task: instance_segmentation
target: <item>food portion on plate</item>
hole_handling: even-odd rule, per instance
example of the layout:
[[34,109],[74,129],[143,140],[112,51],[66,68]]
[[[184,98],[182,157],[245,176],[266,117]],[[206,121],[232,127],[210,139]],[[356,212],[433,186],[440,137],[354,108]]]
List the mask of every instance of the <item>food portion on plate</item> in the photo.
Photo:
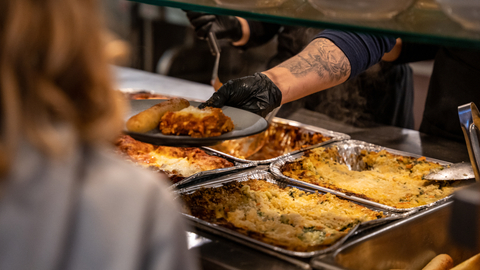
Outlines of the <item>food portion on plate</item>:
[[[195,130],[189,131],[194,137],[186,135],[166,135],[161,132],[160,125],[162,118],[158,118],[162,112],[173,111],[179,111],[187,107],[183,106],[179,109],[165,109],[162,104],[166,102],[173,102],[174,99],[167,101],[161,101],[153,99],[141,99],[139,100],[130,100],[130,109],[125,116],[125,122],[129,122],[125,126],[124,133],[127,134],[140,141],[157,145],[181,147],[190,147],[211,146],[227,140],[235,139],[245,137],[262,132],[268,127],[268,123],[263,117],[248,111],[228,106],[225,106],[220,109],[207,108],[196,114],[201,115],[201,122],[192,114],[191,124],[185,124],[185,117],[166,117],[165,119],[170,122],[166,128],[176,132],[181,129],[192,128]],[[202,103],[194,101],[189,101],[190,106],[197,107]],[[157,124],[158,122],[158,126],[147,131],[143,131]],[[182,120],[179,124],[175,119]],[[226,133],[218,135],[221,131]]]
[[[444,166],[437,163],[427,161],[425,157],[417,158],[393,154],[383,150],[378,152],[362,150],[359,155],[344,157],[340,155],[336,147],[325,148],[322,147],[306,151],[302,157],[281,167],[282,174],[288,177],[365,199],[396,208],[412,208],[435,202],[450,195],[458,188],[467,184],[458,182],[445,181],[439,182],[423,180],[423,176]],[[347,163],[345,159],[351,160]],[[352,166],[357,168],[351,170]]]
[[191,106],[188,100],[181,98],[172,98],[174,99],[167,100],[154,105],[151,107],[138,113],[127,120],[126,125],[127,130],[140,133],[147,132],[153,129],[158,128],[162,118],[167,112],[178,111]]
[[161,132],[166,135],[188,135],[195,138],[204,137],[211,137],[218,136],[231,131],[234,129],[234,125],[230,117],[226,116],[220,108],[207,107],[203,109],[191,106],[190,106],[179,111],[170,111],[164,114],[162,118],[161,117],[160,128]]
[[[275,158],[288,153],[313,145],[330,140],[331,138],[320,133],[311,131],[304,128],[294,126],[282,123],[278,123],[274,120],[265,132],[240,139],[225,141],[217,145],[209,147],[211,148],[235,157],[250,160],[265,160]],[[243,153],[247,153],[254,152],[250,149],[245,149],[246,147],[255,149],[257,145],[249,142],[254,142],[258,143],[259,140],[254,139],[258,136],[264,136],[263,140],[259,141],[265,142],[257,152],[250,156],[243,156]]]
[[282,188],[275,184],[262,180],[253,179],[241,182],[235,181],[224,184],[220,187],[199,189],[192,193],[182,195],[186,213],[211,223],[223,226],[263,242],[292,251],[313,251],[325,248],[333,244],[347,234],[351,229],[360,223],[385,217],[382,212],[378,212],[352,202],[338,198],[333,194],[307,193],[296,188],[288,187]]
[[188,100],[181,98],[174,98],[158,103],[134,115],[127,120],[126,125],[127,130],[131,132],[145,133],[154,129],[159,129],[165,135],[187,135],[196,138],[202,138],[219,136],[234,129],[234,125],[230,117],[226,116],[220,108],[214,108],[208,107],[201,109],[190,105]]
[[204,171],[235,166],[234,164],[224,158],[207,154],[204,150],[193,147],[174,147],[158,146],[138,141],[127,135],[124,135],[117,139],[116,144],[117,151],[138,165],[166,173],[173,183],[177,182],[196,173]]

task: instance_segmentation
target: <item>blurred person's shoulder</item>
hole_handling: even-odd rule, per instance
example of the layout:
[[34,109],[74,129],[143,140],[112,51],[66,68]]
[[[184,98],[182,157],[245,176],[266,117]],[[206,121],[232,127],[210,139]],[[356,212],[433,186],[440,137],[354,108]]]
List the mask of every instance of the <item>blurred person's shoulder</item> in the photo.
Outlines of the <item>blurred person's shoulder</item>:
[[97,148],[90,148],[85,157],[86,166],[85,177],[87,183],[92,185],[97,188],[103,187],[108,189],[109,194],[114,195],[121,195],[121,193],[126,193],[123,195],[133,195],[133,193],[139,193],[143,194],[153,192],[157,192],[170,197],[167,184],[168,180],[167,176],[156,172],[150,171],[138,166],[116,154],[113,148],[105,147],[99,147]]

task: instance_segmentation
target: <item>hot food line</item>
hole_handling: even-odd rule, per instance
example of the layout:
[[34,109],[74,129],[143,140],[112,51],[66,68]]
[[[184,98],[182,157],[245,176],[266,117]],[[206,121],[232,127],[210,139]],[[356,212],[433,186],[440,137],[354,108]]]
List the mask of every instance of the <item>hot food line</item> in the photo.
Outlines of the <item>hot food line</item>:
[[[469,156],[459,150],[463,149],[457,145],[453,147],[452,142],[444,141],[439,141],[438,139],[421,136],[418,132],[390,127],[380,127],[372,130],[366,129],[362,129],[350,130],[350,134],[357,137],[357,139],[372,140],[379,145],[388,146],[395,149],[399,149],[412,147],[418,150],[410,152],[422,155],[424,152],[437,153],[445,153],[450,157],[449,161],[455,162],[463,158]],[[191,99],[204,100],[208,98],[212,92],[211,86],[204,85],[185,81],[126,68],[117,68],[116,70],[118,81],[119,89],[128,91],[149,90],[159,95],[172,96],[177,96],[181,95]],[[316,119],[315,115],[310,115],[310,117],[302,117],[303,122],[307,122],[316,125],[315,121]],[[202,256],[209,256],[204,251]]]
[[[382,126],[370,128],[358,128],[347,126],[337,122],[328,121],[318,113],[301,109],[289,116],[289,119],[310,125],[334,131],[348,134],[352,139],[359,140],[403,151],[447,161],[450,162],[460,162],[469,160],[467,149],[465,145],[460,143],[430,136],[425,135],[413,130],[399,128],[391,126]],[[176,96],[183,97],[189,100],[198,101],[203,101],[208,99],[213,94],[213,86],[170,77],[134,69],[122,67],[113,67],[118,89],[125,92],[137,92],[141,90],[150,91],[157,94],[162,94],[168,96]]]

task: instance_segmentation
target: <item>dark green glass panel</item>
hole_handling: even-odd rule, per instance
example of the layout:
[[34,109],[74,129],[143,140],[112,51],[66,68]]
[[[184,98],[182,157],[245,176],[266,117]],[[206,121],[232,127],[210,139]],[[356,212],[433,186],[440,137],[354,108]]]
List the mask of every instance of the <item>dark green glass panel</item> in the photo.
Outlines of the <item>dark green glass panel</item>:
[[365,32],[376,34],[391,35],[411,41],[452,46],[480,48],[480,33],[466,30],[450,19],[430,0],[420,0],[410,8],[391,19],[372,21],[336,19],[324,16],[321,12],[315,9],[305,0],[288,0],[280,6],[272,8],[233,8],[219,5],[213,0],[134,0],[138,2],[161,6],[165,6],[189,10],[193,10],[222,15],[232,15],[274,23],[295,25]]

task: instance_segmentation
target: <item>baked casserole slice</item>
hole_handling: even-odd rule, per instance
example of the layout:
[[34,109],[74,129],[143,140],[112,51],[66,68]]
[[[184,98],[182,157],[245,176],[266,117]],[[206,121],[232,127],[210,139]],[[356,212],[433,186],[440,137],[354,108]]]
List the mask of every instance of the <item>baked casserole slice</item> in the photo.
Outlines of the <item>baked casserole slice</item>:
[[[222,141],[222,143],[209,147],[238,158],[253,160],[265,160],[275,158],[280,156],[306,147],[324,142],[332,139],[331,137],[325,136],[318,132],[313,132],[306,129],[281,123],[271,122],[267,130],[259,134],[254,135],[239,139]],[[261,143],[266,142],[257,152],[247,158],[240,153],[250,152],[245,150],[246,145],[250,150],[255,149],[259,146],[251,142]],[[263,136],[262,140],[256,140],[258,136]]]
[[188,135],[192,137],[210,137],[219,136],[224,133],[234,130],[234,125],[230,117],[226,116],[220,108],[216,108],[208,107],[201,109],[191,106],[190,106],[182,110],[174,112],[168,112],[163,116],[159,127],[162,133],[166,135]]
[[339,154],[337,148],[318,148],[306,152],[299,160],[285,164],[281,169],[284,175],[299,180],[360,197],[385,205],[397,208],[412,208],[432,203],[446,197],[463,184],[462,183],[445,181],[439,182],[423,180],[423,176],[434,170],[439,170],[443,166],[437,163],[427,161],[425,157],[416,158],[392,154],[384,150],[378,152],[363,150],[356,158],[364,165],[361,171],[352,170],[339,159]]
[[173,183],[177,182],[196,173],[221,168],[232,167],[234,164],[223,158],[207,154],[204,150],[192,147],[174,147],[158,146],[138,141],[127,135],[122,135],[116,142],[117,151],[121,153],[137,164],[141,166],[149,168],[166,173]]
[[298,189],[288,187],[282,188],[275,184],[255,179],[242,182],[231,182],[217,188],[202,188],[191,194],[181,196],[188,213],[200,219],[232,229],[253,238],[288,250],[305,252],[318,250],[328,247],[347,234],[351,228],[360,223],[384,217],[384,213],[375,211],[346,200],[340,199],[331,194],[307,193]]

